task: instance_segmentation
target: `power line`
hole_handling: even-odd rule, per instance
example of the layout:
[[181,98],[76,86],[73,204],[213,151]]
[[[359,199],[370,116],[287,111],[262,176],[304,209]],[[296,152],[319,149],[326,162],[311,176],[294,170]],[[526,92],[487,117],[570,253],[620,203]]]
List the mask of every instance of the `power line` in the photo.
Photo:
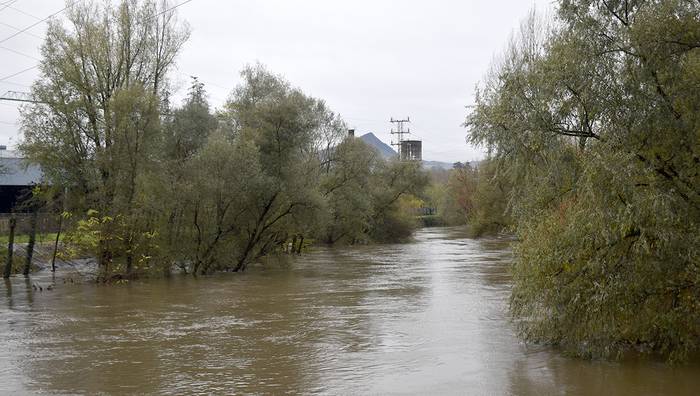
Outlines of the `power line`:
[[16,104],[5,103],[2,101],[0,101],[0,105],[13,108],[13,109],[18,110],[18,108]]
[[[44,18],[22,29],[20,29],[15,33],[1,40],[0,39],[0,43],[3,43],[23,33],[34,35],[31,33],[26,32],[32,28],[60,13],[64,11],[71,6],[75,2],[71,2],[59,11],[55,12]],[[35,69],[39,67],[39,65],[36,65],[10,75],[0,78],[0,82],[4,82],[6,80],[31,70]],[[4,9],[8,7],[17,0],[5,3]],[[14,52],[19,53],[19,51],[10,51]],[[29,55],[24,54],[25,56]]]
[[189,73],[185,73],[178,71],[177,72],[177,73],[183,76],[191,78],[196,78],[201,82],[206,84],[207,85],[217,87],[221,89],[228,90],[229,90],[229,88],[210,82],[211,81],[206,81],[193,74]]
[[27,54],[20,51],[15,50],[4,46],[0,46],[0,49],[17,54],[37,61],[41,61],[40,59],[32,55]]
[[[0,40],[0,43],[3,43],[17,36],[22,33],[33,35],[32,33],[27,33],[27,29],[28,30],[49,19],[54,16],[59,14],[67,9],[76,2],[72,2],[62,9],[50,15],[23,29],[19,29],[15,34],[9,36],[4,39]],[[158,13],[147,19],[148,20],[152,19],[177,8],[194,0],[187,0],[168,8]],[[0,78],[0,82],[4,81],[8,79],[16,76],[23,73],[39,67],[39,64],[28,68],[21,71],[5,77]],[[6,6],[0,10],[8,7],[12,4],[19,0],[15,0],[7,3],[4,3]],[[1,48],[6,49],[12,52],[19,53],[19,51],[10,50],[4,47]],[[23,53],[22,55],[32,57]]]
[[[192,74],[189,74],[178,71],[176,73],[183,76],[193,78],[197,78],[198,82],[204,83],[207,88],[207,94],[208,98],[217,101],[225,103],[227,100],[218,95],[212,95],[209,88],[212,87],[217,87],[226,91],[229,91],[230,88],[227,88],[221,85],[216,84],[209,81],[204,80]],[[180,93],[181,91],[179,88],[175,93]]]
[[397,129],[395,130],[392,128],[390,132],[392,136],[394,134],[398,135],[398,140],[395,144],[392,139],[391,145],[397,146],[397,151],[399,155],[399,158],[402,158],[402,150],[403,134],[410,134],[410,129],[404,130],[404,123],[410,123],[410,116],[405,119],[396,119],[396,121],[393,117],[389,120],[392,124],[397,123]]
[[[16,31],[20,31],[21,29],[3,22],[0,22],[0,25],[7,27]],[[23,32],[26,34],[36,38],[42,39],[42,37],[33,33],[29,32]]]
[[0,84],[4,84],[16,86],[27,88],[31,88],[31,86],[26,84],[22,84],[8,81],[2,81]]
[[23,33],[32,28],[49,19],[56,15],[57,15],[64,11],[72,5],[74,3],[72,3],[58,11],[44,18],[25,28],[1,40],[0,39],[0,43],[3,43],[17,36],[22,33]]
[[7,91],[4,95],[0,96],[0,100],[5,101],[25,102],[32,103],[41,103],[41,101],[37,100],[29,93],[25,92],[11,91]]
[[21,74],[31,70],[35,69],[39,67],[39,65],[35,65],[30,67],[15,73],[4,77],[0,78],[0,82],[2,82],[6,80]]
[[[39,37],[27,31],[32,28],[58,14],[64,11],[72,5],[72,3],[62,9],[50,15],[43,19],[13,7],[10,7],[14,10],[38,20],[37,22],[23,29],[21,29],[7,25],[9,27],[18,31],[16,33],[0,41],[2,43],[22,33],[28,34],[37,37]],[[1,83],[16,85],[26,87],[26,85],[5,81],[11,78],[39,67],[39,65],[36,65],[4,77],[0,78]],[[194,0],[186,0],[162,11],[146,19],[146,21],[150,20],[193,1]],[[39,61],[39,59],[31,55],[2,46],[0,46],[1,49]],[[207,81],[200,80],[208,85],[227,90],[229,88]],[[4,100],[24,102],[31,102],[32,100],[12,98],[5,97]],[[1,10],[9,7],[19,0],[15,0],[1,4],[5,6]],[[184,72],[179,74],[187,75]]]
[[26,12],[22,10],[15,7],[9,6],[9,8],[24,15],[32,18],[36,20],[41,20],[41,18],[37,16]]
[[[6,8],[10,8],[18,12],[31,17],[37,20],[41,20],[41,18],[37,16],[27,13],[15,7],[10,6],[19,0],[12,0],[4,3],[5,7],[0,10],[1,11]],[[32,55],[16,50],[4,46],[0,46],[0,49],[19,55],[38,61],[40,61],[40,59]],[[23,29],[21,29],[5,23],[4,22],[0,22],[3,25],[15,30],[19,31]],[[30,32],[24,32],[27,34],[36,38],[43,39],[43,37],[34,34]]]
[[19,0],[11,0],[1,4],[0,5],[4,7],[0,8],[0,11],[2,11],[9,7],[14,3],[18,1]]
[[194,0],[187,0],[169,8],[158,13],[146,19],[146,21],[157,17],[165,13],[175,9],[179,7],[192,1]]

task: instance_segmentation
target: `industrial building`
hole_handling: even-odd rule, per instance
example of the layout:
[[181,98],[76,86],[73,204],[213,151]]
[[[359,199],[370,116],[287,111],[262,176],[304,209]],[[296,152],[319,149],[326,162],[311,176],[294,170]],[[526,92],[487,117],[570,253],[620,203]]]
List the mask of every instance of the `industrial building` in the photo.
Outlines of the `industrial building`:
[[41,182],[43,175],[41,169],[35,165],[30,165],[16,152],[7,149],[7,147],[0,145],[0,213],[8,213],[14,210],[18,209],[18,205],[25,199],[31,196],[31,191],[33,187]]
[[400,159],[407,161],[422,161],[422,141],[418,140],[403,140],[400,144]]

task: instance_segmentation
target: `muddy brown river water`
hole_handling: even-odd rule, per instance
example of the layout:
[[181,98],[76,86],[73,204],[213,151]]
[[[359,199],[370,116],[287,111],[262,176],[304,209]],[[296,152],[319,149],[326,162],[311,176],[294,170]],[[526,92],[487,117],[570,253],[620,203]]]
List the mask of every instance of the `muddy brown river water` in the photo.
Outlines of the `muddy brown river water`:
[[[524,345],[515,336],[507,314],[509,287],[508,264],[511,258],[507,241],[496,239],[469,240],[458,228],[421,229],[410,244],[315,250],[288,263],[254,267],[242,274],[224,274],[202,278],[179,277],[114,286],[60,283],[51,291],[37,292],[20,276],[0,286],[0,394],[303,394],[314,393],[345,394],[608,395],[700,395],[700,365],[670,367],[660,363],[640,361],[617,363],[571,359],[550,348]],[[46,283],[46,273],[31,280]]]

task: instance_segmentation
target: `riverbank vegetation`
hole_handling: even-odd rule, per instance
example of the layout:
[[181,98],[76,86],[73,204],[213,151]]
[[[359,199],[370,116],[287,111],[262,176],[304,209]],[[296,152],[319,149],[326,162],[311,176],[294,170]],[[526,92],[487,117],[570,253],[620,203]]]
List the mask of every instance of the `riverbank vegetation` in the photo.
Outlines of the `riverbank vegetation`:
[[435,208],[441,224],[452,226],[467,226],[472,237],[479,237],[485,235],[511,232],[513,223],[509,212],[507,203],[510,183],[497,175],[498,165],[491,159],[486,159],[474,165],[469,164],[455,163],[452,170],[435,170],[430,173],[430,182],[425,194],[427,202]]
[[[528,340],[556,344],[579,356],[614,357],[632,349],[680,361],[700,348],[700,110],[700,3],[691,1],[614,1],[562,0],[554,18],[538,17],[533,13],[488,74],[477,95],[476,102],[466,121],[469,142],[487,147],[490,156],[484,168],[463,171],[471,177],[460,183],[452,202],[478,224],[509,225],[518,237],[511,308],[521,334]],[[461,200],[461,191],[478,191],[481,187],[484,195],[505,193],[492,208],[484,201]],[[460,170],[450,177],[460,178]],[[509,220],[500,221],[505,212]]]
[[188,28],[163,2],[126,0],[115,4],[76,3],[67,10],[68,24],[51,21],[42,50],[41,76],[31,89],[36,102],[22,110],[23,151],[30,161],[41,165],[52,191],[65,192],[62,200],[71,225],[63,240],[67,254],[96,258],[104,276],[168,273],[174,266],[194,275],[226,270],[241,271],[252,262],[268,254],[284,251],[292,241],[295,249],[309,239],[331,244],[402,240],[416,227],[414,218],[404,208],[406,200],[422,189],[427,179],[416,162],[386,161],[361,141],[347,136],[346,124],[321,100],[308,95],[260,65],[252,65],[241,72],[241,81],[220,110],[211,109],[203,83],[194,78],[185,101],[179,106],[171,104],[171,75],[178,53],[189,36]]

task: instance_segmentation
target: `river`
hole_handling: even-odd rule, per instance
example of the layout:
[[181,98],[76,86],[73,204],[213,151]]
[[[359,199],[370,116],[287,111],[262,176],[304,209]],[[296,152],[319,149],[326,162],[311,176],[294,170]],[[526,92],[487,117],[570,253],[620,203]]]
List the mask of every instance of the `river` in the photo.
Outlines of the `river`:
[[57,282],[53,290],[35,291],[30,284],[37,281],[46,285],[45,273],[28,282],[19,276],[0,286],[0,393],[72,394],[123,393],[155,394],[306,393],[357,394],[411,394],[618,395],[696,394],[700,388],[700,366],[671,367],[651,361],[606,362],[571,359],[550,348],[522,344],[517,338],[508,319],[507,305],[510,283],[507,269],[511,256],[507,241],[496,239],[469,240],[458,228],[431,228],[418,231],[412,243],[316,250],[287,262],[253,267],[243,274],[221,274],[204,278],[179,277],[108,286]]

